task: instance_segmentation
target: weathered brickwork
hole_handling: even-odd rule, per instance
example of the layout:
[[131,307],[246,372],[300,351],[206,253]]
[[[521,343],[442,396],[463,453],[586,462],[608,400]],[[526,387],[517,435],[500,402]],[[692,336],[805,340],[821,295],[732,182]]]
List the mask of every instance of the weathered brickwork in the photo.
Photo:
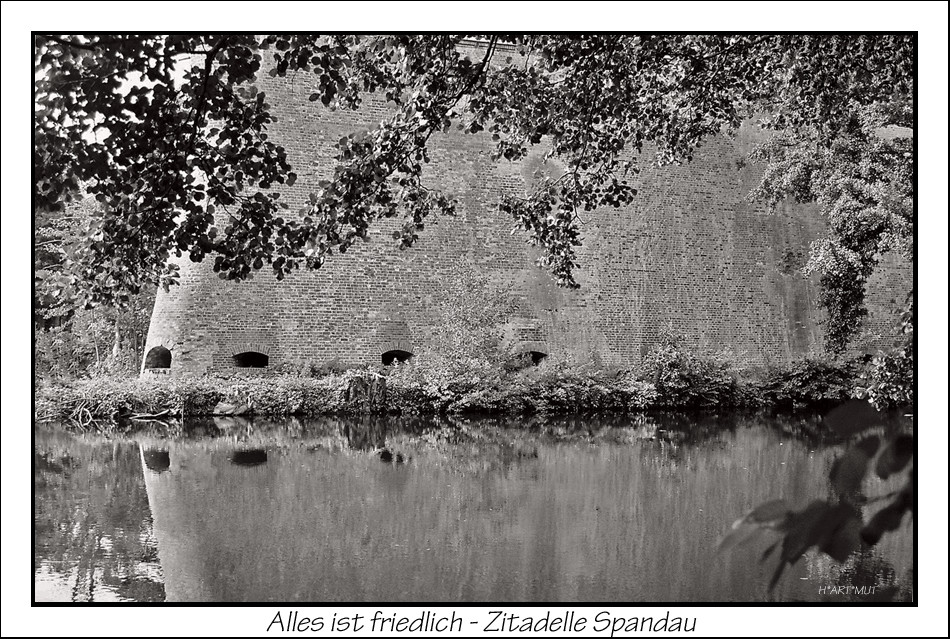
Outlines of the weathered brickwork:
[[[607,363],[635,365],[669,325],[702,353],[727,351],[737,360],[751,364],[782,363],[821,349],[817,287],[798,273],[811,241],[823,231],[823,223],[812,207],[790,204],[772,213],[745,199],[758,174],[744,159],[758,132],[748,125],[734,138],[711,139],[687,166],[652,168],[644,160],[635,205],[585,215],[579,291],[561,289],[535,264],[536,250],[526,244],[524,234],[510,234],[514,222],[499,212],[496,204],[503,193],[522,194],[542,168],[539,151],[520,163],[491,162],[489,136],[454,133],[433,137],[427,179],[459,199],[458,216],[429,220],[415,248],[400,252],[390,238],[399,220],[376,223],[371,240],[342,255],[334,254],[319,271],[298,271],[280,283],[266,268],[246,282],[222,282],[212,270],[210,260],[197,264],[181,258],[181,285],[157,295],[146,350],[162,344],[172,352],[171,373],[254,372],[234,366],[233,355],[251,350],[269,355],[269,366],[380,363],[381,353],[391,350],[419,351],[427,328],[437,321],[447,278],[463,263],[486,274],[518,304],[509,326],[512,350],[556,353],[582,361],[597,357]],[[311,184],[332,174],[336,140],[353,131],[376,125],[388,113],[384,103],[369,101],[359,112],[331,111],[309,102],[309,79],[302,74],[293,79],[262,78],[260,86],[279,119],[269,133],[285,147],[299,177],[296,186],[281,192],[293,211],[303,205]],[[894,320],[893,310],[909,280],[907,269],[892,268],[872,281],[870,331],[883,333]]]

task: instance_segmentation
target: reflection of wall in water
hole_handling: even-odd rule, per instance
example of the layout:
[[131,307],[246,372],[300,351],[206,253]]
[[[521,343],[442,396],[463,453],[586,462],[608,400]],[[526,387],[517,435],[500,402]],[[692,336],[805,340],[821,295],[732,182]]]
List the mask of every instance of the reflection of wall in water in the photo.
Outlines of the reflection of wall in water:
[[[347,448],[308,450],[306,446],[267,448],[267,462],[253,467],[237,467],[230,460],[233,444],[169,443],[169,472],[145,472],[169,601],[368,600],[582,601],[599,600],[762,600],[771,569],[754,561],[764,548],[717,557],[713,549],[729,523],[753,505],[780,496],[802,501],[825,493],[830,450],[809,454],[809,448],[775,433],[739,425],[719,440],[680,445],[673,457],[658,443],[591,446],[585,442],[538,445],[538,456],[500,467],[487,457],[481,467],[474,448],[464,448],[473,458],[462,468],[447,451],[417,450],[409,464],[382,464],[376,455]],[[804,561],[787,571],[774,596],[779,600],[815,598]]]

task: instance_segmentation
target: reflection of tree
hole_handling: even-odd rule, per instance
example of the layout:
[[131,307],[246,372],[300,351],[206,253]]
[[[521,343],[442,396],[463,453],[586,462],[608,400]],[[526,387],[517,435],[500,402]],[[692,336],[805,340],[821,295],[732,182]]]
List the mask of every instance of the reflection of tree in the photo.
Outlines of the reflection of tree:
[[341,434],[345,437],[351,449],[363,451],[371,451],[384,448],[386,443],[387,425],[386,420],[373,415],[367,415],[359,417],[341,420]]
[[794,414],[768,414],[767,425],[792,439],[802,442],[813,448],[824,447],[842,442],[841,438],[831,431],[823,422],[820,413],[798,413]]
[[62,586],[69,582],[72,601],[91,601],[104,598],[115,598],[139,601],[164,601],[164,589],[138,450],[133,443],[94,443],[60,434],[38,431],[35,438],[34,501],[34,570],[38,580],[52,579]]
[[493,459],[492,467],[507,468],[523,459],[536,457],[538,445],[562,443],[625,444],[639,443],[658,450],[669,459],[676,460],[691,448],[717,445],[724,437],[738,429],[765,427],[790,440],[800,442],[810,449],[825,448],[839,441],[822,425],[819,415],[796,416],[765,414],[655,412],[651,413],[622,413],[603,412],[595,414],[538,414],[520,417],[515,424],[508,416],[458,415],[397,416],[337,416],[305,420],[304,431],[321,432],[333,424],[351,449],[365,451],[377,450],[391,443],[420,446],[459,459],[471,457],[483,461]]

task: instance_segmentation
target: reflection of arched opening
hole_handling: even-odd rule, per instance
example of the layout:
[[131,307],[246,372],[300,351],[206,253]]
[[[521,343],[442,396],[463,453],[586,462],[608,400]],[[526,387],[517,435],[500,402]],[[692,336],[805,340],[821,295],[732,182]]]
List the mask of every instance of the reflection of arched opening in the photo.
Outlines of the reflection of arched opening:
[[524,354],[530,356],[532,366],[536,366],[539,364],[548,356],[547,353],[542,352],[538,351],[528,351]]
[[156,346],[149,350],[145,359],[145,369],[165,369],[170,368],[172,357],[170,350],[162,346]]
[[233,355],[233,361],[235,366],[241,368],[263,368],[268,366],[269,362],[269,357],[263,353],[252,351],[249,351]]
[[159,449],[150,448],[143,451],[143,457],[146,467],[150,470],[157,473],[168,471],[170,467],[170,456],[168,451]]
[[246,450],[237,450],[232,452],[229,458],[232,464],[240,466],[256,466],[267,462],[267,452],[263,449],[250,449]]
[[410,352],[402,350],[390,350],[383,353],[381,357],[383,366],[389,366],[396,362],[401,363],[405,362],[412,358],[413,354]]

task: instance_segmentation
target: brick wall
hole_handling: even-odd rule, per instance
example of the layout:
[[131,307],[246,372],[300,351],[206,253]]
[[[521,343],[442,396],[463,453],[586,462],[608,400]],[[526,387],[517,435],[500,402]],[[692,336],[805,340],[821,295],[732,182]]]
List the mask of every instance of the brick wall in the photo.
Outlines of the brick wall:
[[[710,139],[687,166],[652,168],[644,160],[635,204],[626,208],[602,210],[585,216],[579,290],[558,289],[547,273],[533,265],[537,255],[521,234],[510,235],[513,222],[496,210],[502,193],[523,193],[541,167],[540,150],[521,163],[491,162],[489,136],[454,134],[432,136],[428,181],[459,197],[458,216],[429,220],[415,248],[399,252],[390,237],[399,219],[375,223],[370,242],[330,258],[321,270],[296,272],[279,283],[266,267],[246,282],[226,282],[215,276],[209,260],[199,264],[181,258],[181,285],[157,296],[146,349],[162,344],[173,352],[170,373],[249,372],[233,366],[232,355],[252,350],[269,355],[270,365],[379,364],[382,352],[393,349],[419,351],[427,328],[437,321],[447,276],[461,264],[490,275],[491,282],[518,304],[508,332],[512,349],[540,350],[583,361],[595,356],[611,364],[636,364],[669,325],[702,353],[726,351],[747,364],[782,363],[821,349],[816,284],[797,273],[811,242],[824,228],[813,207],[788,204],[771,213],[745,199],[758,174],[744,159],[759,132],[746,125],[736,138]],[[260,86],[279,119],[269,134],[285,147],[299,177],[296,185],[281,192],[293,211],[303,205],[313,181],[332,175],[335,140],[353,131],[374,126],[387,114],[386,104],[369,99],[359,112],[331,111],[308,101],[310,77],[300,73],[294,80],[262,76]],[[910,278],[909,270],[893,267],[872,280],[870,332],[883,332],[894,318],[891,308]]]

